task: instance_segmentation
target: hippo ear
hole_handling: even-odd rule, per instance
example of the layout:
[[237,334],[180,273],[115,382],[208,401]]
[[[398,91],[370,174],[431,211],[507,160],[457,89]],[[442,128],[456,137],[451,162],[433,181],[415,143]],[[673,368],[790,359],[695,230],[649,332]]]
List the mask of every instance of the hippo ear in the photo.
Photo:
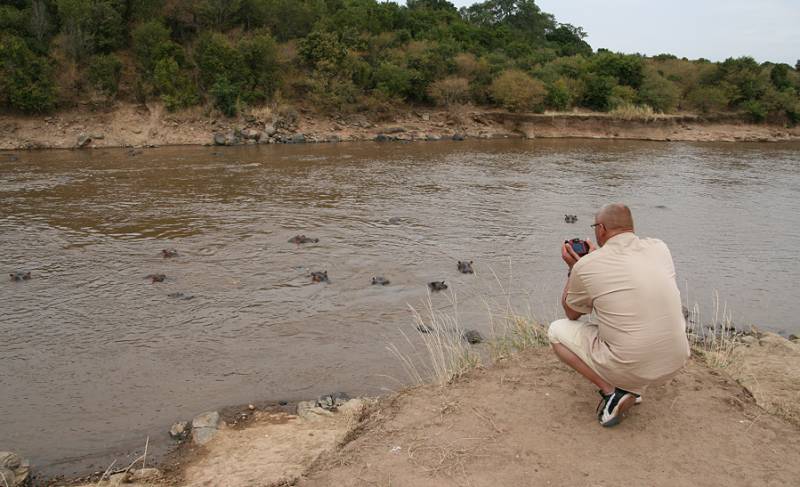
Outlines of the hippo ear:
[[472,259],[469,263],[470,263],[471,266],[473,263]]

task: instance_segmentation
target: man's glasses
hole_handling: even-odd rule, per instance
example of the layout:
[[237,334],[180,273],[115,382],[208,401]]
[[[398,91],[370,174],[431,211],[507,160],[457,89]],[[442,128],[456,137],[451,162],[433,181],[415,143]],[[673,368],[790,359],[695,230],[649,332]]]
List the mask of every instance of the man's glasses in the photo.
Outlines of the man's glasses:
[[595,227],[600,226],[604,226],[604,224],[602,223],[593,223],[595,224],[591,224],[590,227],[594,229]]

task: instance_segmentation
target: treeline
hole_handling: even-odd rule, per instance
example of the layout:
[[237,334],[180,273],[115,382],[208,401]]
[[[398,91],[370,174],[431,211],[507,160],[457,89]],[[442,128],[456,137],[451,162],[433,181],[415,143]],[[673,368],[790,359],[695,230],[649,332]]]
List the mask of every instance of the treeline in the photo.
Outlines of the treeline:
[[591,49],[582,28],[559,22],[530,0],[487,0],[459,10],[445,0],[408,0],[407,5],[367,0],[19,0],[0,2],[0,106],[7,111],[39,113],[86,103],[103,106],[120,99],[142,102],[159,98],[170,111],[198,105],[216,108],[228,116],[267,102],[295,103],[330,112],[379,111],[402,103],[446,105],[472,103],[520,111],[569,110],[578,107],[601,112],[636,107],[662,112],[741,112],[758,122],[769,118],[794,124],[800,121],[800,65],[759,63],[748,57],[717,63],[665,55],[650,57]]

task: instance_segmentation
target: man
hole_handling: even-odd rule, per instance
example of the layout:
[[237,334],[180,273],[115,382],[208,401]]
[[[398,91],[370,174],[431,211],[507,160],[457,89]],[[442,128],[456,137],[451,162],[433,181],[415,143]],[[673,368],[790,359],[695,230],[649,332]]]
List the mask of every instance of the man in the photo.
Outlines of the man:
[[[588,255],[579,257],[568,243],[562,247],[562,257],[570,269],[562,297],[562,305],[567,318],[551,323],[548,334],[554,351],[561,360],[599,387],[602,398],[598,407],[598,419],[603,426],[613,426],[619,423],[628,409],[637,402],[648,385],[662,383],[677,373],[687,361],[690,352],[672,258],[667,246],[658,239],[641,239],[634,234],[633,220],[630,209],[622,204],[611,204],[602,208],[595,216],[594,230],[599,249],[590,241]],[[592,313],[594,317],[588,322],[577,321],[580,316]]]

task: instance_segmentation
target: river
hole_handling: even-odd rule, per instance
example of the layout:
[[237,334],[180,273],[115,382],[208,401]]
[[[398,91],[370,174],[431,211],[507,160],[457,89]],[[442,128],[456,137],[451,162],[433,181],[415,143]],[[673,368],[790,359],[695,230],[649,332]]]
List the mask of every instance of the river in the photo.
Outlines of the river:
[[[724,144],[570,140],[508,140],[420,143],[253,146],[230,148],[164,147],[130,157],[125,150],[48,151],[0,154],[0,268],[3,272],[32,271],[32,280],[0,282],[0,448],[21,453],[47,474],[106,469],[108,457],[142,447],[147,436],[156,450],[166,448],[170,423],[210,409],[257,400],[297,400],[335,391],[377,395],[399,388],[409,379],[386,345],[408,346],[401,332],[414,335],[410,307],[423,308],[427,281],[444,279],[451,288],[430,298],[437,309],[446,309],[456,297],[463,326],[490,333],[484,301],[512,293],[521,308],[543,322],[555,318],[566,271],[558,249],[565,238],[590,236],[593,211],[609,201],[624,201],[632,207],[639,235],[662,238],[672,250],[684,300],[711,317],[715,294],[740,328],[754,323],[768,330],[800,334],[795,310],[800,280],[800,144]],[[299,246],[286,242],[297,233],[319,238],[319,243]],[[331,283],[312,284],[308,272],[327,269]],[[458,259],[474,261],[475,275],[458,274]],[[372,275],[391,279],[389,286],[370,286]],[[167,281],[153,284],[144,276],[164,272]],[[164,260],[161,249],[176,248],[179,256]],[[190,301],[167,296],[176,291],[195,296]],[[576,224],[564,223],[566,213],[579,215]]]

